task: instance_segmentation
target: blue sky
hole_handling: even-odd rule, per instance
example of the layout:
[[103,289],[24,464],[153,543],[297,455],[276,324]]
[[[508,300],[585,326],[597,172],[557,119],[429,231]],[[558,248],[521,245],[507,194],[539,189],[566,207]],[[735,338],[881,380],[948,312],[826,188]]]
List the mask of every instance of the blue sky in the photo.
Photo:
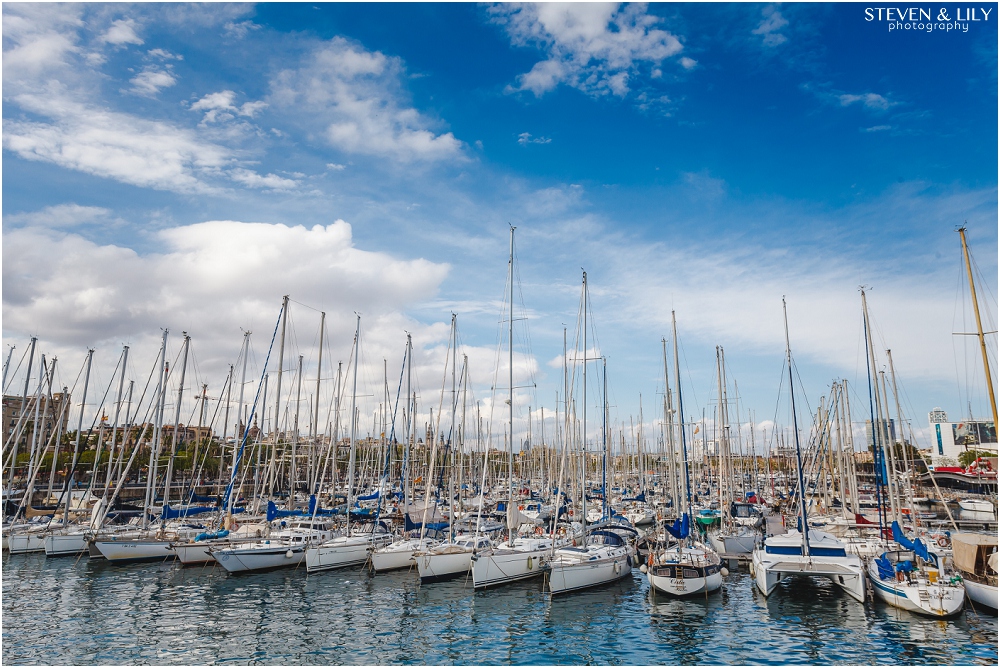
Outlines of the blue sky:
[[[885,21],[867,21],[859,4],[474,5],[470,4],[42,5],[4,4],[3,340],[19,356],[34,333],[48,354],[59,354],[63,383],[71,385],[87,345],[97,347],[106,385],[122,342],[134,345],[138,379],[152,362],[162,327],[191,333],[200,362],[197,380],[218,388],[239,349],[241,327],[254,329],[255,361],[261,364],[282,294],[328,313],[332,364],[347,357],[356,311],[363,313],[365,380],[377,395],[383,358],[398,369],[406,330],[413,333],[424,407],[437,404],[450,312],[456,312],[477,398],[490,404],[510,224],[517,226],[518,269],[528,321],[518,321],[518,385],[533,377],[537,391],[518,391],[519,430],[530,406],[553,409],[561,381],[562,326],[575,327],[581,267],[589,274],[594,326],[608,364],[615,420],[637,414],[641,393],[647,422],[662,386],[659,338],[668,334],[671,308],[677,310],[689,413],[712,412],[716,345],[722,345],[741,397],[741,419],[773,420],[782,360],[781,296],[788,295],[793,351],[812,406],[837,377],[864,383],[858,284],[871,285],[872,315],[906,392],[906,415],[921,429],[930,408],[987,416],[982,370],[972,341],[951,334],[971,327],[955,225],[965,222],[985,284],[983,304],[996,330],[997,254],[997,6],[966,30],[891,30]],[[296,354],[315,360],[316,312],[293,304]],[[952,16],[965,5],[941,5]]]

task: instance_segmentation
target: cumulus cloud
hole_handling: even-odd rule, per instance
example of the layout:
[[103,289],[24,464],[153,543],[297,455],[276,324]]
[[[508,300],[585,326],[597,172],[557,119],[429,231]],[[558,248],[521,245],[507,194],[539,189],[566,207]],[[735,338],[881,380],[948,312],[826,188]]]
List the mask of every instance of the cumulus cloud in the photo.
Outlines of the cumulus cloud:
[[339,36],[322,44],[306,55],[298,68],[283,70],[272,79],[272,103],[287,110],[292,109],[305,115],[307,124],[319,123],[323,137],[333,147],[346,153],[371,155],[406,162],[462,159],[462,144],[451,132],[439,133],[433,129],[435,123],[407,103],[401,89],[403,66],[400,60],[362,47]]
[[441,357],[432,353],[447,332],[439,323],[419,324],[402,315],[408,304],[434,296],[449,266],[420,259],[403,259],[354,247],[350,225],[340,220],[325,226],[305,227],[231,221],[213,221],[159,231],[157,252],[143,255],[125,246],[97,244],[75,234],[37,228],[5,229],[3,248],[3,300],[5,341],[17,342],[33,333],[41,337],[43,348],[74,364],[86,346],[97,346],[100,359],[111,369],[123,341],[131,342],[138,368],[152,363],[161,327],[170,328],[174,349],[183,329],[192,336],[201,372],[214,389],[219,387],[239,344],[241,327],[254,329],[255,363],[262,365],[283,293],[293,297],[285,362],[293,370],[295,354],[314,352],[318,313],[299,304],[325,309],[328,347],[324,357],[335,370],[337,360],[347,360],[355,323],[354,311],[363,316],[363,363],[371,365],[366,377],[381,379],[382,357],[401,359],[406,329],[415,334],[417,370],[430,390],[440,381]]
[[697,61],[688,57],[682,57],[679,61],[682,67],[688,70],[694,69],[697,65]]
[[230,173],[232,179],[245,185],[252,188],[280,190],[288,190],[293,189],[298,185],[297,181],[281,177],[274,174],[269,174],[262,176],[252,171],[240,168],[232,170]]
[[563,83],[593,95],[615,95],[620,97],[628,94],[630,77],[638,72],[639,64],[656,65],[681,51],[683,47],[677,37],[667,31],[653,27],[660,21],[657,17],[647,14],[643,5],[618,5],[614,3],[539,3],[520,5],[500,5],[492,7],[490,11],[494,22],[504,26],[513,44],[520,46],[534,46],[543,50],[547,57],[534,65],[530,71],[518,77],[516,86],[509,86],[508,92],[531,91],[538,98]]
[[49,227],[69,227],[93,223],[110,217],[111,211],[103,207],[83,206],[73,203],[50,206],[46,207],[39,211],[7,215],[3,217],[6,224],[17,225]]
[[153,67],[146,67],[129,81],[132,85],[129,91],[135,94],[147,97],[155,97],[162,89],[175,85],[176,79],[170,71],[170,66],[164,69]]
[[246,102],[238,107],[235,103],[237,94],[229,89],[206,95],[191,105],[190,110],[195,111],[204,111],[203,123],[207,124],[219,121],[231,120],[236,116],[242,116],[251,118],[258,112],[267,107],[267,103],[260,101]]
[[131,19],[121,19],[113,22],[106,32],[99,39],[106,43],[118,46],[129,44],[141,45],[145,42],[139,37],[135,31],[136,23]]
[[762,36],[762,41],[764,46],[771,47],[777,46],[787,41],[787,37],[779,31],[789,23],[772,4],[763,8],[761,12],[763,19],[751,33]]

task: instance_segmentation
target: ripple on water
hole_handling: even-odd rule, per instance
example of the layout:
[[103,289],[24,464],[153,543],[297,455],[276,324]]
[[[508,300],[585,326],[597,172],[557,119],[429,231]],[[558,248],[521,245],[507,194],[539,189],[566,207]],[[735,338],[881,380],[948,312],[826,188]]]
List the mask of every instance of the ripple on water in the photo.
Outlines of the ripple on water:
[[951,621],[925,619],[879,604],[862,606],[824,580],[787,581],[767,600],[753,589],[748,573],[731,573],[720,593],[683,601],[652,594],[641,575],[602,588],[549,599],[538,580],[476,593],[464,579],[421,587],[414,574],[403,571],[373,577],[358,569],[309,575],[299,569],[230,577],[215,567],[181,568],[174,564],[139,564],[120,566],[84,559],[47,559],[42,555],[6,556],[3,565],[3,664],[373,664],[651,665],[762,664],[997,664],[997,617],[968,612]]

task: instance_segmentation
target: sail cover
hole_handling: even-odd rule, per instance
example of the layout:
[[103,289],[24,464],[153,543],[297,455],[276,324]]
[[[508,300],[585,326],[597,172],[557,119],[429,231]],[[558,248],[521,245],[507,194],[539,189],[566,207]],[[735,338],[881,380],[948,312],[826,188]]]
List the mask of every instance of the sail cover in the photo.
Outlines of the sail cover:
[[910,541],[905,535],[897,521],[893,521],[891,526],[893,538],[906,550],[911,550],[919,557],[925,561],[936,561],[929,553],[926,545],[918,538],[914,541]]
[[684,514],[672,524],[674,526],[667,526],[667,531],[676,538],[683,539],[689,535],[690,531],[690,523],[688,515]]

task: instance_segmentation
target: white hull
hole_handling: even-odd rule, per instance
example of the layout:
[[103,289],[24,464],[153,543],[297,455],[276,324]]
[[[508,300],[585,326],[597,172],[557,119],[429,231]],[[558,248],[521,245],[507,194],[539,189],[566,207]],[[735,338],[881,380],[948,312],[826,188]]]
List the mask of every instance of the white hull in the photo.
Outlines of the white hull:
[[211,554],[215,559],[226,571],[231,573],[264,570],[297,566],[305,560],[305,545],[290,546],[258,543],[252,546],[212,550]]
[[376,573],[415,567],[414,552],[418,550],[425,550],[438,543],[425,538],[426,539],[414,539],[398,541],[384,547],[377,549],[371,553],[372,566]]
[[542,568],[551,552],[548,548],[537,550],[496,550],[491,553],[479,555],[472,565],[474,588],[479,589],[495,586],[539,576],[543,573]]
[[367,560],[371,543],[368,538],[360,537],[338,537],[320,545],[307,548],[305,560],[307,572],[313,572],[364,564]]
[[995,610],[998,608],[998,587],[995,585],[982,584],[965,578],[964,583],[966,594],[971,602],[976,605],[981,605],[989,607]]
[[993,505],[990,501],[980,500],[963,500],[959,502],[960,509],[967,511],[978,513],[987,513],[992,516],[995,512],[995,509]]
[[552,562],[548,577],[548,589],[554,595],[583,589],[613,582],[630,575],[632,566],[627,549],[623,548],[613,552],[606,557],[592,560],[572,561],[558,558]]
[[60,534],[56,533],[47,535],[44,540],[44,550],[47,557],[76,555],[87,551],[88,547],[87,543],[88,535],[83,531],[65,534]]
[[8,549],[11,554],[19,554],[44,551],[44,534],[40,532],[38,533],[16,533],[8,536]]
[[711,574],[706,577],[684,578],[664,577],[654,575],[654,570],[650,569],[646,574],[651,587],[658,592],[679,597],[710,593],[718,590],[722,587],[723,579],[721,573],[717,572]]
[[935,617],[948,617],[961,611],[964,602],[965,592],[963,587],[937,584],[922,586],[908,584],[904,582],[881,580],[870,568],[869,577],[872,583],[876,598],[893,606],[913,613]]
[[767,538],[763,547],[754,550],[751,561],[751,574],[758,589],[766,598],[780,582],[787,577],[816,576],[826,577],[856,600],[863,603],[866,599],[865,570],[860,557],[846,552],[844,544],[829,534],[809,529],[810,557],[802,554],[802,536],[796,531],[790,531],[786,534]]
[[[181,563],[186,565],[203,563],[216,561],[209,551],[214,544],[210,542],[198,542],[194,543],[177,543],[173,544],[172,548],[177,558]],[[218,547],[219,543],[214,545]]]
[[458,577],[469,573],[472,563],[472,550],[468,551],[459,551],[448,553],[440,553],[426,552],[414,554],[414,559],[422,582],[430,582]]
[[165,540],[129,540],[107,540],[93,541],[96,547],[105,558],[112,562],[124,562],[145,560],[172,559],[176,557],[170,547],[171,541]]

